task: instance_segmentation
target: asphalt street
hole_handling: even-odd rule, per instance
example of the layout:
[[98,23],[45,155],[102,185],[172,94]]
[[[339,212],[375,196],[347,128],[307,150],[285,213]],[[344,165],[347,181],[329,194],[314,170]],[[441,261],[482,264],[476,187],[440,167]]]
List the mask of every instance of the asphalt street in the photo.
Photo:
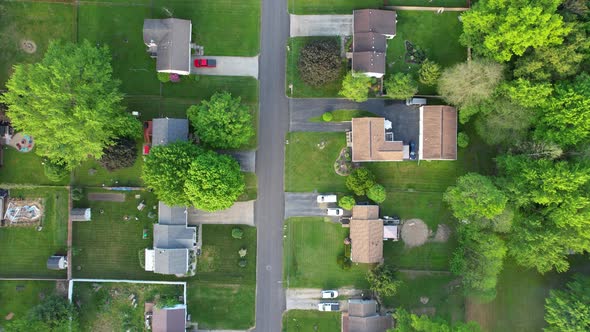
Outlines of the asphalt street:
[[259,145],[256,157],[256,172],[258,179],[258,196],[255,208],[255,222],[258,231],[257,244],[257,282],[256,305],[256,326],[254,330],[258,332],[281,332],[282,314],[286,307],[285,296],[282,280],[284,196],[284,143],[289,124],[288,101],[285,95],[286,47],[289,34],[289,18],[286,1],[278,0],[262,0],[261,27],[261,53],[259,59],[259,78],[260,86],[259,109],[259,131],[258,135]]

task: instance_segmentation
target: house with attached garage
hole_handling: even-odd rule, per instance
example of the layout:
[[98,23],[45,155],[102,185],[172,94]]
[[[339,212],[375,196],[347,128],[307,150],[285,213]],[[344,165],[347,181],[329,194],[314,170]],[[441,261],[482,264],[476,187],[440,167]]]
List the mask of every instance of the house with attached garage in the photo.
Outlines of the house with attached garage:
[[380,315],[377,311],[377,303],[375,300],[351,299],[348,302],[348,312],[343,312],[341,318],[341,332],[384,332],[393,327],[393,319],[391,315]]
[[386,59],[387,39],[393,38],[396,34],[397,13],[395,11],[371,9],[353,10],[353,24],[352,67],[353,73],[360,73],[371,77],[380,78],[384,76],[386,69]]
[[145,19],[143,29],[143,39],[148,53],[151,57],[156,59],[156,66],[157,72],[164,73],[169,73],[181,75],[189,75],[191,67],[191,46],[192,24],[190,20],[186,20],[174,18],[166,19]]

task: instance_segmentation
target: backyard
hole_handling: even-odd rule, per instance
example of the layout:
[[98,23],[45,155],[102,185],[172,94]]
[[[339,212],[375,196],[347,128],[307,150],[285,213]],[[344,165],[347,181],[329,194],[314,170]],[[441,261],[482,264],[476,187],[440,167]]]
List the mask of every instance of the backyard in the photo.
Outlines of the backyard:
[[56,281],[0,281],[0,329],[5,321],[4,319],[8,314],[13,313],[13,317],[12,320],[14,320],[26,317],[27,313],[44,298],[54,293],[56,288]]
[[49,257],[57,253],[65,254],[67,249],[66,241],[67,237],[68,205],[68,193],[66,189],[50,188],[38,188],[34,189],[10,189],[10,197],[35,198],[41,198],[43,202],[42,230],[38,231],[35,226],[17,227],[0,227],[0,266],[0,277],[59,278],[66,278],[66,270],[48,270],[46,264]]
[[341,313],[337,312],[323,312],[304,310],[289,310],[283,316],[283,332],[317,331],[318,332],[331,332],[340,330],[341,322]]
[[467,4],[467,0],[386,0],[384,1],[374,0],[294,0],[289,0],[289,12],[295,14],[349,14],[353,9],[376,8],[380,8],[384,5],[419,6],[446,7],[465,7]]

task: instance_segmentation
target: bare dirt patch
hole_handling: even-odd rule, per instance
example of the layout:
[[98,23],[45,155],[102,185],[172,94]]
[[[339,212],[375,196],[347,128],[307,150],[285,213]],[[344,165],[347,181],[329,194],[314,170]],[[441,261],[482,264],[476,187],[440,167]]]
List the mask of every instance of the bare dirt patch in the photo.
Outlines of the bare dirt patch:
[[441,243],[447,242],[450,236],[451,232],[450,228],[448,225],[444,224],[438,224],[436,232],[433,241],[436,242],[443,242]]
[[31,40],[26,40],[24,39],[19,42],[20,46],[20,47],[24,52],[29,54],[33,54],[36,52],[37,48],[37,46],[35,42]]
[[428,227],[426,225],[421,219],[410,219],[405,221],[402,227],[401,234],[402,239],[407,247],[415,247],[423,245],[427,241],[429,233]]

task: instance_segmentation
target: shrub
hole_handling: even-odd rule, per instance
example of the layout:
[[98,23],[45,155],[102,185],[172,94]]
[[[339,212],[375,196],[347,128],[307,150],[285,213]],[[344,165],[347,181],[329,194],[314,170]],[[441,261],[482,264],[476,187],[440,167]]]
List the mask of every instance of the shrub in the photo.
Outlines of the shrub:
[[47,159],[44,159],[44,171],[45,175],[50,181],[54,182],[58,182],[67,177],[71,173],[67,170],[65,165],[53,162]]
[[78,201],[82,199],[84,195],[83,192],[83,188],[73,188],[71,192],[71,196],[73,201]]
[[232,229],[232,233],[231,234],[234,239],[242,239],[243,237],[243,233],[244,233],[242,229],[238,227],[236,227]]
[[337,80],[340,75],[342,65],[342,61],[340,57],[340,50],[336,39],[323,39],[321,40],[315,40],[308,43],[300,50],[299,58],[297,66],[301,79],[307,84],[313,86],[321,86]]
[[469,144],[469,136],[464,132],[459,132],[457,138],[457,145],[461,148],[466,148]]
[[342,83],[342,87],[340,91],[339,90],[339,95],[347,99],[357,102],[363,102],[368,99],[369,89],[372,85],[372,79],[369,77],[361,74],[357,75],[353,75],[350,71],[345,77]]
[[354,170],[352,172],[346,179],[346,185],[348,189],[352,191],[358,196],[362,196],[366,195],[367,191],[376,184],[375,180],[375,176],[369,169],[362,167]]
[[367,197],[376,203],[381,203],[385,201],[386,197],[386,193],[385,189],[382,185],[378,184],[374,184],[367,192]]
[[326,112],[322,114],[322,120],[325,122],[329,122],[333,120],[333,114],[330,112]]
[[389,77],[384,83],[384,86],[388,97],[394,99],[399,99],[404,100],[413,96],[418,92],[417,82],[412,78],[411,74],[408,74],[399,72]]
[[158,72],[157,75],[158,80],[163,83],[171,82],[170,81],[170,74],[168,73],[162,73]]
[[117,169],[130,167],[134,164],[137,157],[137,153],[136,144],[134,140],[127,138],[120,138],[115,141],[115,144],[105,148],[102,158],[98,162],[109,171],[112,171]]
[[430,60],[426,59],[422,64],[419,70],[419,81],[426,85],[432,86],[436,84],[441,74],[441,66],[436,63]]
[[247,249],[243,247],[244,248],[241,248],[238,252],[238,253],[240,257],[241,258],[245,257],[247,254]]
[[341,208],[348,210],[352,210],[353,207],[356,203],[355,199],[351,196],[343,196],[339,199],[338,203]]
[[245,268],[247,265],[247,260],[244,258],[240,259],[238,262],[238,266],[242,268]]

